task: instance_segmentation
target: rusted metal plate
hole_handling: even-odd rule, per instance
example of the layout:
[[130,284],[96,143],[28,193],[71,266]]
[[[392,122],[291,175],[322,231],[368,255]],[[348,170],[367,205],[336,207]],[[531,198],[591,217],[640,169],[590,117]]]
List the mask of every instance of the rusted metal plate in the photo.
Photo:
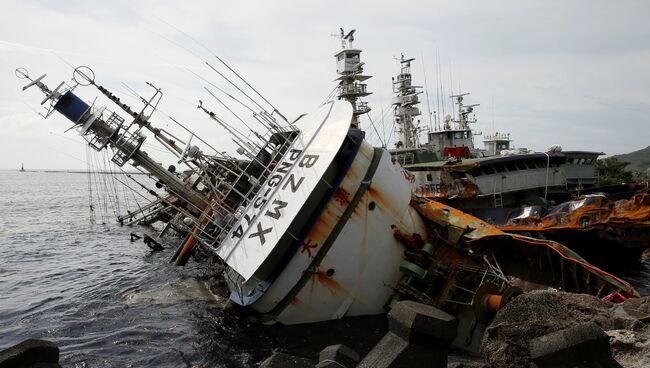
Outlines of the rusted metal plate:
[[567,202],[551,208],[543,217],[531,217],[525,213],[510,219],[500,228],[505,231],[546,231],[556,229],[585,229],[601,225],[631,225],[636,227],[643,226],[650,226],[650,195],[646,193],[640,193],[627,200],[613,201],[602,195],[593,195],[577,200]]
[[[508,233],[477,218],[461,211],[435,201],[414,197],[412,204],[423,216],[430,220],[428,240],[438,244],[430,264],[423,262],[422,256],[412,256],[410,260],[430,269],[432,273],[444,269],[445,282],[432,298],[440,305],[448,301],[453,290],[458,289],[457,283],[461,274],[471,271],[479,274],[481,269],[492,270],[494,274],[504,273],[508,284],[518,286],[525,290],[551,287],[571,292],[589,293],[601,297],[617,293],[626,298],[638,296],[637,292],[626,282],[590,264],[574,252],[560,243]],[[450,242],[450,228],[452,233],[463,230],[462,234],[454,243]],[[494,257],[495,265],[490,263],[485,256]],[[466,294],[471,291],[473,287],[466,287]]]
[[[650,247],[650,193],[639,193],[626,200],[613,201],[602,195],[591,195],[581,199],[567,202],[554,207],[541,216],[525,209],[519,214],[512,216],[504,221],[499,227],[502,231],[517,233],[525,233],[540,237],[546,237],[564,241],[563,238],[577,238],[582,234],[598,240],[625,247],[626,252],[630,252],[634,256],[638,257],[644,249]],[[610,251],[615,253],[619,250],[612,246],[611,249],[599,250],[599,253]],[[595,254],[602,259],[607,259],[601,254]]]

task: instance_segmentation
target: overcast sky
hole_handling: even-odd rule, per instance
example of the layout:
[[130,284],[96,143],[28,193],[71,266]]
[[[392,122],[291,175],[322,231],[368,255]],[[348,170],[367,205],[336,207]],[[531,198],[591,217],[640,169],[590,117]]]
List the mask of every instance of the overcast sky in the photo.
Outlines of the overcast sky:
[[[136,109],[141,107],[128,88],[146,97],[152,93],[145,80],[163,88],[165,93],[159,110],[180,120],[218,149],[233,150],[223,130],[196,108],[198,99],[234,123],[203,88],[207,83],[194,76],[192,72],[229,91],[227,84],[202,61],[218,64],[211,51],[230,63],[290,119],[316,109],[336,85],[334,53],[340,44],[334,36],[340,27],[357,30],[355,46],[361,49],[366,73],[374,76],[366,82],[373,94],[367,98],[380,136],[387,139],[393,122],[389,113],[381,124],[381,111],[390,107],[391,79],[400,69],[394,58],[401,54],[417,58],[413,65],[414,83],[424,85],[425,70],[432,109],[436,110],[437,58],[447,96],[450,92],[472,92],[465,102],[482,104],[477,108],[478,129],[484,133],[510,132],[516,146],[541,150],[558,143],[566,150],[597,150],[612,154],[630,152],[650,145],[648,118],[650,111],[650,3],[643,1],[421,1],[415,2],[349,1],[229,1],[3,1],[0,18],[0,168],[15,169],[24,161],[26,168],[43,169],[85,168],[86,148],[76,131],[64,132],[71,124],[56,113],[46,120],[40,117],[42,95],[35,89],[20,91],[25,82],[14,77],[14,68],[25,66],[33,77],[47,72],[46,83],[52,88],[73,75],[71,65],[88,65],[95,71],[97,83],[107,86]],[[156,125],[170,129],[182,139],[188,136],[160,113],[152,119]],[[99,93],[91,87],[81,87],[77,94],[91,102]],[[151,153],[167,163],[173,160],[148,143]],[[366,118],[362,124],[373,142],[380,142]],[[420,108],[427,111],[426,101]]]

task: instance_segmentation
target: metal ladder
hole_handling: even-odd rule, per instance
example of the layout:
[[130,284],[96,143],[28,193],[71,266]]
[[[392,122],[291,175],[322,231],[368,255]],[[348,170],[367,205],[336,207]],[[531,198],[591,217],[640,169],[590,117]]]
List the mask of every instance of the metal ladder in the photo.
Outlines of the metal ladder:
[[502,208],[503,206],[503,195],[501,191],[497,192],[496,183],[496,181],[494,181],[494,187],[493,191],[494,205],[495,208]]

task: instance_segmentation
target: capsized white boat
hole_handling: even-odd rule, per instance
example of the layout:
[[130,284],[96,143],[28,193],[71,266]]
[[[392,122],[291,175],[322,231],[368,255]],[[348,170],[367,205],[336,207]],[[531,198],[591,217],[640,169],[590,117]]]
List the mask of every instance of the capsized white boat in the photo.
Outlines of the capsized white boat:
[[[425,234],[424,222],[410,205],[412,184],[403,169],[393,162],[385,148],[375,148],[364,139],[365,133],[358,128],[358,116],[371,110],[357,98],[370,95],[362,81],[371,77],[362,75],[361,50],[352,48],[353,32],[341,34],[342,49],[336,53],[340,77],[339,100],[329,102],[293,123],[279,124],[273,114],[262,111],[258,115],[268,128],[258,143],[240,140],[240,147],[248,159],[245,163],[226,157],[209,156],[188,142],[185,149],[178,146],[170,133],[154,127],[149,119],[159,90],[140,113],[136,113],[103,87],[96,84],[93,73],[85,68],[77,68],[74,74],[75,86],[50,89],[42,82],[43,76],[33,80],[25,88],[36,85],[42,90],[50,104],[47,116],[56,110],[71,120],[79,133],[98,151],[110,147],[114,154],[113,161],[121,167],[128,161],[154,176],[175,196],[182,198],[184,205],[173,204],[184,217],[184,222],[192,225],[179,253],[182,260],[198,245],[217,254],[227,266],[225,274],[234,302],[261,312],[263,320],[288,324],[312,322],[350,316],[383,313],[401,276],[399,266],[403,259],[404,246],[392,235],[396,229],[405,234]],[[143,149],[145,128],[196,172],[191,182],[181,180],[172,169],[165,169]],[[93,85],[134,118],[130,124],[114,112],[85,103],[73,91],[80,85]],[[215,120],[221,119],[203,107],[202,101],[200,106]],[[26,72],[20,70],[19,75],[31,79]]]

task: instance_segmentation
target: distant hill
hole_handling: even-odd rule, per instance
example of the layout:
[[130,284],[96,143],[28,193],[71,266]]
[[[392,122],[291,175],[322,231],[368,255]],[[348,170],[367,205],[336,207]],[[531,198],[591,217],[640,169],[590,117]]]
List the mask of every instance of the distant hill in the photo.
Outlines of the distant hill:
[[611,156],[620,161],[628,162],[631,164],[625,169],[632,171],[639,171],[645,174],[650,167],[650,146],[646,147],[646,148],[636,151],[625,154]]

